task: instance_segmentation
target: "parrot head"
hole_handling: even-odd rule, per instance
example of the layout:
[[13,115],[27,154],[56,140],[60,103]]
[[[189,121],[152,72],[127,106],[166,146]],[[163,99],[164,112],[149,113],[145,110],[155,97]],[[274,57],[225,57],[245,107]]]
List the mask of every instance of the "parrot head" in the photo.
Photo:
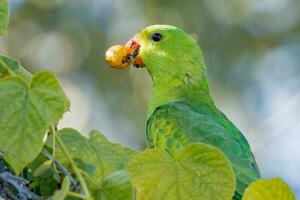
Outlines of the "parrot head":
[[106,60],[111,67],[120,69],[132,66],[139,68],[146,68],[152,78],[153,85],[150,105],[148,108],[148,118],[153,113],[156,107],[172,102],[185,100],[191,104],[198,105],[200,101],[212,105],[214,104],[209,91],[207,80],[205,73],[205,63],[200,49],[196,41],[193,37],[177,27],[168,25],[154,25],[145,28],[137,33],[127,42],[125,46],[121,45],[116,45],[110,48],[106,52]]
[[[194,38],[177,27],[168,25],[152,25],[140,31],[132,38],[128,41],[122,50],[122,53],[112,53],[108,50],[106,54],[111,56],[118,61],[117,66],[113,66],[114,63],[109,61],[110,58],[107,57],[107,62],[112,66],[116,68],[124,68],[131,65],[138,68],[146,67],[154,82],[162,80],[185,79],[183,77],[203,74],[205,64],[204,63],[202,53]],[[122,55],[116,59],[116,55]]]

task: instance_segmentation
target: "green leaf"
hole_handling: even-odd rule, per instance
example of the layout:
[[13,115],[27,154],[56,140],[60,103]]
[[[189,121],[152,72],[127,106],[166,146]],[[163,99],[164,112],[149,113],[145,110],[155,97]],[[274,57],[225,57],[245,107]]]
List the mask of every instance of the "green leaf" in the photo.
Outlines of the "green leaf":
[[14,76],[10,76],[0,79],[0,131],[0,149],[4,151],[4,158],[17,174],[30,162],[38,155],[45,141],[47,134],[47,130],[50,124],[57,122],[69,108],[69,102],[58,80],[54,74],[49,72],[44,72],[34,75],[30,87],[23,79]]
[[46,161],[39,166],[34,172],[33,174],[35,177],[40,176],[50,170],[50,169],[52,165],[52,160],[48,160]]
[[[19,61],[13,58],[0,54],[0,74],[8,75],[8,70],[12,71],[13,73],[22,78],[28,83],[30,83],[32,78],[32,74],[30,73],[25,69],[24,69]],[[6,68],[8,67],[9,69]],[[2,63],[1,61],[2,59]]]
[[101,184],[101,188],[100,192],[101,200],[133,200],[134,194],[132,186],[128,172],[121,170],[122,171],[117,171],[103,178]]
[[60,190],[55,192],[55,193],[52,199],[55,200],[64,200],[67,195],[68,191],[69,193],[70,182],[68,178],[66,176],[63,180],[62,186]]
[[0,0],[0,36],[5,35],[6,33],[6,29],[8,24],[9,18],[9,7],[7,1],[8,0]]
[[136,151],[130,148],[122,146],[122,145],[114,143],[112,143],[104,136],[98,132],[97,131],[93,131],[91,132],[90,133],[89,142],[90,144],[94,149],[97,153],[98,157],[103,161],[104,170],[104,174],[106,175],[117,170],[122,170],[131,158],[132,156],[136,154]]
[[230,163],[223,153],[216,148],[212,146],[204,144],[190,144],[181,150],[178,155],[177,159],[173,159],[167,152],[159,149],[150,149],[143,152],[139,153],[131,160],[126,168],[129,172],[132,178],[132,182],[137,190],[137,199],[150,200],[184,200],[231,200],[235,189],[235,176],[230,164]]
[[49,196],[53,195],[53,194],[57,188],[59,184],[56,180],[50,177],[48,178],[41,178],[38,182],[39,190],[38,190],[42,197],[43,196]]
[[[57,133],[63,142],[68,151],[78,167],[87,173],[96,183],[100,183],[101,178],[117,170],[122,170],[129,160],[135,153],[135,151],[129,148],[116,144],[110,142],[102,135],[95,131],[91,131],[89,139],[83,136],[75,130],[70,128],[66,128],[57,132]],[[70,164],[58,147],[56,157],[62,164],[66,166],[71,170]]]
[[259,180],[252,183],[245,191],[243,196],[243,200],[264,200],[268,199],[277,200],[296,200],[296,199],[292,191],[286,183],[279,178],[273,178],[275,179],[265,180]]

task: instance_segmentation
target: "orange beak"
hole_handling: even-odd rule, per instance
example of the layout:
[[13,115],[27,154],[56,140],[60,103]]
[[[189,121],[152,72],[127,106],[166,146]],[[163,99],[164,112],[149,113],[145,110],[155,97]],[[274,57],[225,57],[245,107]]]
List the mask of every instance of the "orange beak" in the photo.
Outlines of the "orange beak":
[[105,57],[106,55],[106,60],[109,65],[114,68],[120,69],[128,67],[131,63],[134,67],[140,68],[138,67],[143,67],[145,66],[140,55],[139,56],[140,44],[138,40],[138,38],[135,34],[135,36],[127,42],[125,46],[120,45],[116,45],[109,48],[106,52]]

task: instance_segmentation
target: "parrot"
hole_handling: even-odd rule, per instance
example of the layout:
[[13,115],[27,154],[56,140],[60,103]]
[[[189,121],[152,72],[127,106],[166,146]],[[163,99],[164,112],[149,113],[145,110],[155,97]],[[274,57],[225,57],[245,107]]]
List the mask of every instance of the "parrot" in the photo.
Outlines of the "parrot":
[[147,142],[149,147],[163,149],[172,155],[176,155],[178,151],[187,145],[193,143],[205,143],[216,147],[225,154],[231,163],[234,172],[236,176],[236,189],[233,199],[241,199],[244,191],[249,184],[260,178],[260,172],[254,156],[247,140],[241,132],[216,106],[211,96],[205,71],[206,67],[202,52],[196,41],[192,36],[176,26],[166,25],[152,25],[141,30],[123,46],[119,45],[114,46],[107,50],[106,55],[107,62],[114,68],[124,68],[128,66],[133,66],[139,68],[146,68],[152,79],[152,92],[147,114],[146,133]]

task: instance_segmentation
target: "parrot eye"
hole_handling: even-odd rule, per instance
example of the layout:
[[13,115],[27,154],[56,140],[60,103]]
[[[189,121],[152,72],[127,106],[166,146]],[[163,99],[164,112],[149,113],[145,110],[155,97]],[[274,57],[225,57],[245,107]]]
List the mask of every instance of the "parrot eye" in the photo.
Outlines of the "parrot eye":
[[154,42],[158,42],[163,39],[163,36],[159,33],[153,33],[151,37],[151,38]]

